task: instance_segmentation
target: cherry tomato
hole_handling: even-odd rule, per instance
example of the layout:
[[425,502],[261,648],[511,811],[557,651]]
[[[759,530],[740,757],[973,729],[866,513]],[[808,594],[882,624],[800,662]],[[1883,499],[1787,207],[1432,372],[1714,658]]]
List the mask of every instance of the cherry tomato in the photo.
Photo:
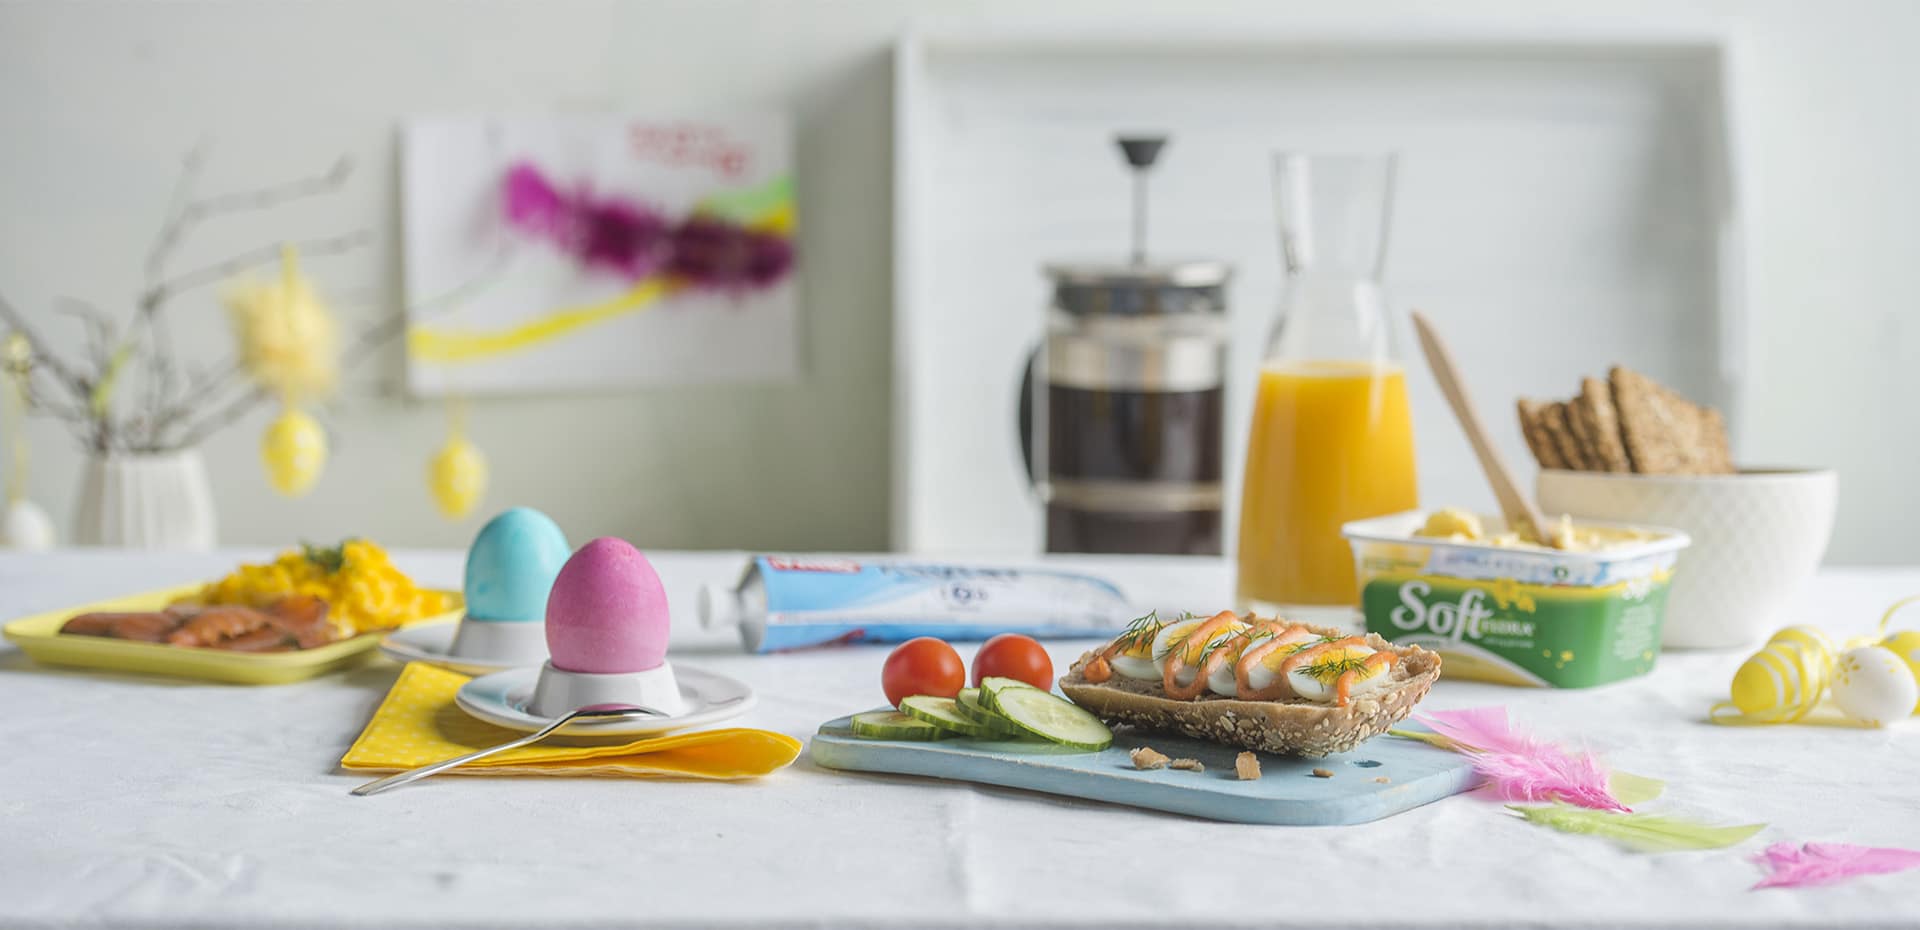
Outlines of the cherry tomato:
[[974,660],[972,682],[977,688],[984,677],[1005,677],[1022,681],[1042,690],[1050,690],[1053,679],[1053,667],[1049,655],[1038,642],[1027,636],[1016,634],[1002,634],[989,639],[979,650]]
[[920,637],[901,644],[888,657],[883,667],[882,685],[889,703],[897,707],[904,698],[915,695],[954,697],[965,684],[965,670],[959,655],[948,643],[933,637]]

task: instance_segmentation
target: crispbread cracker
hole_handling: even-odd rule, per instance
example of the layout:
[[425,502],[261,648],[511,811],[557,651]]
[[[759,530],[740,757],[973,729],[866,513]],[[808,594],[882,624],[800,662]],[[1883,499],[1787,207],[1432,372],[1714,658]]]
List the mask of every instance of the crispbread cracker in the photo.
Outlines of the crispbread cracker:
[[1610,385],[1597,378],[1583,378],[1580,394],[1568,403],[1568,413],[1571,425],[1591,465],[1597,465],[1599,470],[1611,472],[1631,472],[1633,468],[1626,446],[1621,437],[1619,420]]
[[1520,398],[1517,402],[1517,411],[1523,435],[1530,450],[1542,469],[1567,469],[1571,467],[1562,455],[1547,431],[1544,421],[1546,402]]
[[1646,376],[1617,365],[1608,372],[1623,441],[1635,471],[1647,474],[1712,474],[1733,472],[1724,424],[1716,411],[1696,405]]
[[1554,402],[1547,405],[1543,412],[1543,420],[1547,433],[1559,451],[1562,458],[1568,462],[1570,468],[1577,470],[1592,470],[1578,439],[1572,431],[1566,403]]
[[1730,444],[1724,421],[1719,411],[1713,408],[1705,408],[1705,415],[1702,421],[1702,427],[1706,453],[1705,464],[1709,474],[1730,474],[1738,471],[1731,457]]

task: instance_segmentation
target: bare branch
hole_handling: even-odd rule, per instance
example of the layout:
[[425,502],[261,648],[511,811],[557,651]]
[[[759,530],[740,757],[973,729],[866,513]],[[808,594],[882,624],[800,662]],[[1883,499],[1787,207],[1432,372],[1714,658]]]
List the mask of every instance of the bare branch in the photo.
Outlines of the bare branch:
[[[206,267],[188,272],[153,286],[142,296],[140,303],[143,313],[152,314],[167,300],[184,291],[218,282],[244,271],[278,260],[282,253],[282,243],[257,248]],[[319,256],[341,254],[369,244],[373,238],[371,230],[360,230],[349,234],[293,243],[293,247],[305,256]]]
[[385,318],[367,327],[346,350],[347,366],[352,367],[371,354],[373,350],[386,341],[402,333],[406,327],[407,319],[404,313],[395,312]]
[[55,401],[35,387],[34,378],[39,373],[38,369],[29,369],[26,376],[21,382],[29,410],[37,412],[45,411],[57,418],[77,426],[85,424],[91,417],[83,407],[64,405]]
[[[167,260],[192,228],[201,222],[226,214],[269,209],[293,200],[335,192],[340,189],[351,175],[353,168],[351,157],[343,153],[325,173],[265,187],[212,196],[184,202],[178,200],[150,255],[147,269],[150,280],[158,278]],[[181,198],[200,168],[204,152],[197,149],[189,158],[181,181]]]
[[85,399],[91,388],[85,379],[79,376],[48,348],[48,344],[40,338],[18,310],[4,298],[0,298],[0,317],[14,330],[24,337],[33,351],[35,361],[44,366],[78,398]]
[[193,372],[190,376],[186,389],[187,394],[198,394],[211,389],[229,380],[240,373],[241,367],[237,360],[225,359],[222,364],[212,369],[204,369]]
[[487,260],[483,270],[471,277],[438,294],[425,298],[405,309],[406,315],[423,320],[429,320],[443,312],[457,309],[473,296],[496,284],[507,272],[513,256],[511,248],[499,249]]
[[270,395],[265,389],[255,388],[216,409],[213,413],[202,417],[192,423],[187,429],[177,448],[191,448],[199,445],[213,433],[234,422],[250,410],[269,399]]
[[166,405],[152,417],[150,443],[157,448],[167,448],[170,444],[166,441],[170,431],[184,423],[198,410],[213,404],[237,386],[247,386],[248,382],[238,376],[240,370],[238,364],[229,364],[216,375],[198,372],[190,379],[185,390],[176,395],[171,395]]
[[184,156],[180,175],[170,201],[162,228],[149,254],[146,269],[149,284],[159,277],[166,259],[183,238],[186,228],[186,213],[191,193],[206,160],[209,141],[202,139]]
[[114,326],[113,321],[103,312],[86,301],[70,297],[58,297],[54,311],[78,318],[85,330],[87,338],[87,350],[91,363],[98,369],[104,370],[110,359]]
[[[271,398],[270,392],[256,386],[244,394],[237,396],[208,415],[193,421],[187,428],[177,448],[187,448],[197,445],[214,433],[237,420],[255,407]],[[344,366],[350,369],[372,355],[372,349],[404,331],[406,320],[405,315],[397,312],[364,328],[346,350]]]

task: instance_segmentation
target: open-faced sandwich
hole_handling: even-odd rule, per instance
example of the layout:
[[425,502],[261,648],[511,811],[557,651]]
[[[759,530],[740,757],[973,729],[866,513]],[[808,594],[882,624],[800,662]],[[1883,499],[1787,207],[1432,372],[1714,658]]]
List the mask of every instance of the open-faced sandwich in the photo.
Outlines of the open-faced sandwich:
[[1114,641],[1081,657],[1058,683],[1068,698],[1107,722],[1184,735],[1249,749],[1316,757],[1349,750],[1406,717],[1440,675],[1440,656],[1417,646],[1396,646],[1373,634],[1349,635],[1336,630],[1224,611],[1211,617],[1186,616],[1164,622],[1154,613],[1139,619]]

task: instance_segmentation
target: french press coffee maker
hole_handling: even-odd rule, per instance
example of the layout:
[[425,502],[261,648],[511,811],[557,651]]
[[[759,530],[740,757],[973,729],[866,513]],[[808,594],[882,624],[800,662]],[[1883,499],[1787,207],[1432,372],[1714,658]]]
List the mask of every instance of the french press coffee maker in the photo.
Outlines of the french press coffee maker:
[[1146,175],[1167,143],[1165,137],[1121,137],[1118,146],[1135,176],[1131,259],[1118,263],[1061,263],[1042,266],[1051,286],[1044,340],[1030,364],[1022,390],[1020,429],[1029,475],[1045,508],[1046,552],[1216,554],[1222,552],[1222,482],[1224,378],[1226,362],[1226,288],[1232,268],[1219,261],[1154,262],[1146,254]]

